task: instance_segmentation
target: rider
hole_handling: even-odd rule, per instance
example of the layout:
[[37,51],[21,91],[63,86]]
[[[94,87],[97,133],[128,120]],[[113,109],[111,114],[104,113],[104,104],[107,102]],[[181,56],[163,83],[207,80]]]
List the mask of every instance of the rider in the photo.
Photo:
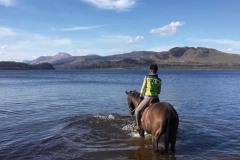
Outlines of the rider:
[[140,113],[143,108],[147,107],[147,106],[151,100],[158,98],[158,94],[160,94],[161,90],[161,79],[157,77],[159,76],[157,74],[158,68],[157,64],[151,64],[150,67],[150,73],[144,77],[144,80],[141,89],[140,93],[140,97],[142,97],[142,99],[144,94],[144,98],[138,106],[135,111],[136,121],[137,127],[136,125],[136,130],[139,131],[140,129]]

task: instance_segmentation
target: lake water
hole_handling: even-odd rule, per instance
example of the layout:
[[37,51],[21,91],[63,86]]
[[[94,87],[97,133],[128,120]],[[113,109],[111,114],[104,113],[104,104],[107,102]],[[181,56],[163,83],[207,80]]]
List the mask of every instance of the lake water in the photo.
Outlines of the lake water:
[[[153,152],[150,134],[143,138],[131,131],[135,123],[133,118],[128,111],[126,91],[135,90],[139,91],[145,74],[149,72],[145,70],[90,70],[64,71],[56,70],[50,71],[40,70],[28,71],[0,71],[0,160],[7,160],[149,160],[176,159],[180,160],[215,159],[240,159],[240,70],[159,70],[159,76],[162,80],[162,90],[159,100],[171,103],[179,114],[180,121],[175,153],[163,154]],[[164,146],[162,138],[159,143],[160,148]]]

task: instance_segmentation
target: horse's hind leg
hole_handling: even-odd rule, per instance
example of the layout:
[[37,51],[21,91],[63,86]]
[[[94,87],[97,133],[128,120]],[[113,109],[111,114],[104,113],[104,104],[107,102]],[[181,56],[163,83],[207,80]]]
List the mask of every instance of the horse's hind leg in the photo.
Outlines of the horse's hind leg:
[[158,151],[158,143],[156,142],[158,142],[156,138],[155,139],[154,135],[152,135],[152,143],[153,149],[154,151]]
[[165,151],[168,152],[169,148],[169,137],[170,139],[169,135],[165,134],[165,139],[164,143]]
[[171,151],[175,151],[176,137],[176,135],[173,135],[171,138],[171,145],[170,149]]
[[170,136],[171,136],[170,139],[171,146],[170,150],[173,151],[175,151],[176,138],[177,138],[178,125],[175,125],[174,129],[172,130]]
[[159,132],[158,131],[161,131],[159,130],[156,132],[154,132],[156,133],[152,135],[152,141],[153,149],[156,151],[158,151],[158,142],[161,136]]

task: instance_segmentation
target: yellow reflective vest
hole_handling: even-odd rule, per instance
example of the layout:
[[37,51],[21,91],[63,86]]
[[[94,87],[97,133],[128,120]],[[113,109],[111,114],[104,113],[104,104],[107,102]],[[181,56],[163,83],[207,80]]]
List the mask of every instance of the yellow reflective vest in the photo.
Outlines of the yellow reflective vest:
[[161,79],[157,77],[159,76],[157,74],[153,75],[150,74],[146,76],[146,80],[145,95],[148,96],[154,97],[156,96],[157,98],[158,94],[158,90],[161,84]]

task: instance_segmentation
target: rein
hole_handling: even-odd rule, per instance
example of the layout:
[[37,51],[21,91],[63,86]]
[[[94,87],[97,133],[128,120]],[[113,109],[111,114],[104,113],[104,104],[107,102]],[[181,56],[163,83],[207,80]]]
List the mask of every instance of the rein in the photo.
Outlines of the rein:
[[136,108],[135,109],[130,112],[135,112]]
[[[142,100],[142,99],[141,97],[137,104],[137,106],[135,106],[132,99],[135,99],[136,101],[136,98],[139,99],[139,93],[135,91],[130,91],[128,94],[128,96],[132,97],[131,98],[131,102],[132,102],[134,107],[136,107],[132,110],[129,110],[132,115],[134,115],[134,113],[136,109]],[[131,108],[133,108],[132,106]]]
[[135,112],[136,109],[143,99],[140,99],[139,103],[138,103],[137,107],[136,107],[130,112]]

